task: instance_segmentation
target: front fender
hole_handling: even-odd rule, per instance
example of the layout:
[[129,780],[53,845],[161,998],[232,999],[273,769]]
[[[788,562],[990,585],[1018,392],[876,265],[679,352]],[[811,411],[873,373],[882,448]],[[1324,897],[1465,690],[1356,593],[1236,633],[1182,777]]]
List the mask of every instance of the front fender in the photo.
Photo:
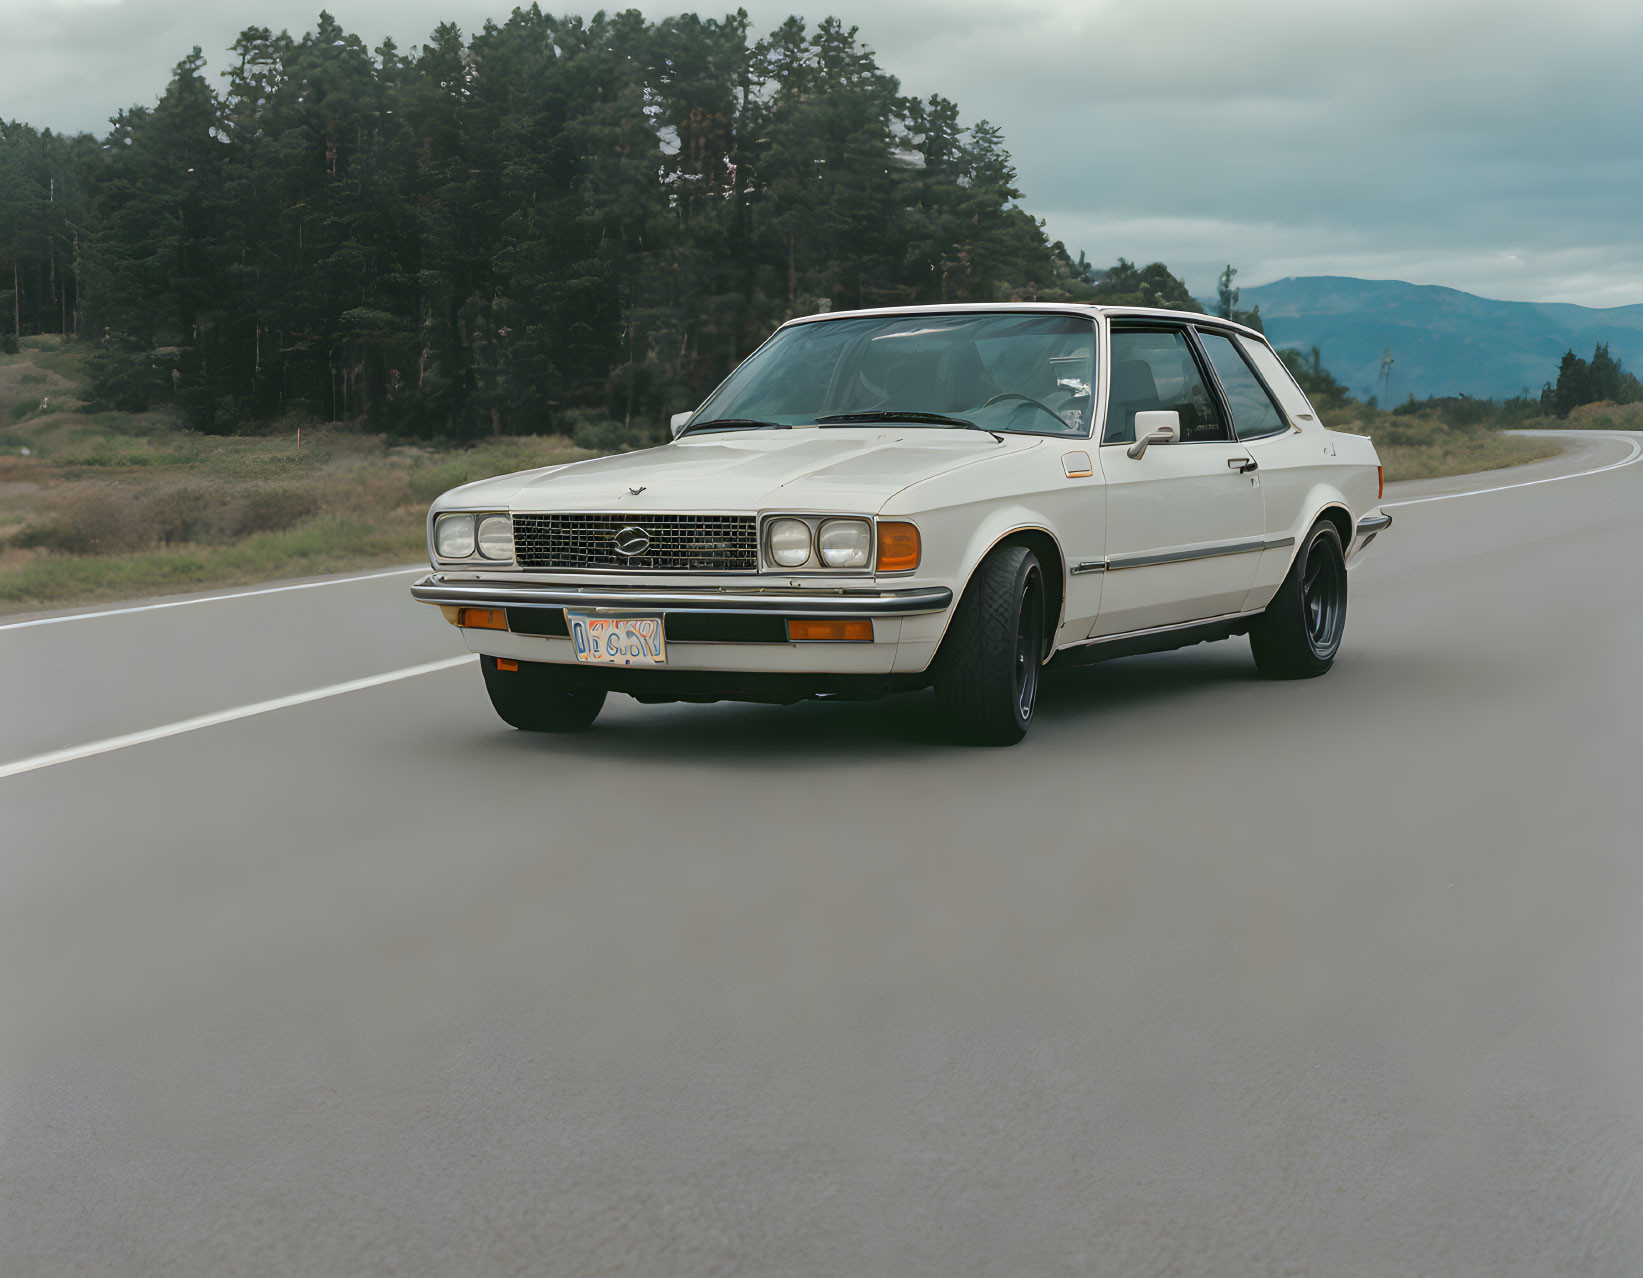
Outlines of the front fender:
[[995,547],[1013,535],[1029,532],[1039,539],[1042,547],[1051,548],[1055,560],[1044,564],[1048,584],[1053,590],[1057,626],[1064,614],[1067,582],[1067,558],[1062,542],[1046,512],[1026,503],[988,503],[948,507],[911,516],[918,523],[926,555],[916,578],[919,582],[941,583],[953,589],[954,606],[941,615],[915,619],[904,625],[903,638],[929,641],[931,659],[945,637],[967,585],[979,565]]

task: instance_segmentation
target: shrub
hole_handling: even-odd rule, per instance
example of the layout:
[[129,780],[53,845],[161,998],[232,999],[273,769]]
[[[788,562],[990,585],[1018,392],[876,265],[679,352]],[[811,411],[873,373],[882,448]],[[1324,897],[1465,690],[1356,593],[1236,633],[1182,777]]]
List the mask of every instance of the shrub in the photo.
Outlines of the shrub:
[[319,506],[311,495],[292,489],[269,489],[250,494],[239,510],[233,526],[236,535],[243,536],[257,533],[285,531],[313,515]]
[[607,420],[578,423],[574,428],[572,438],[576,446],[602,453],[610,453],[626,449],[651,447],[662,442],[665,436],[655,425],[648,423],[625,426],[619,422]]
[[16,545],[72,554],[105,554],[138,548],[152,541],[150,529],[137,506],[129,497],[104,491],[78,493],[63,504],[51,520],[20,532],[14,540]]
[[163,546],[174,546],[186,541],[198,541],[222,530],[225,501],[222,495],[207,488],[172,488],[156,494],[143,503],[142,514],[151,535]]
[[0,354],[14,355],[19,353],[18,339],[14,333],[0,334]]

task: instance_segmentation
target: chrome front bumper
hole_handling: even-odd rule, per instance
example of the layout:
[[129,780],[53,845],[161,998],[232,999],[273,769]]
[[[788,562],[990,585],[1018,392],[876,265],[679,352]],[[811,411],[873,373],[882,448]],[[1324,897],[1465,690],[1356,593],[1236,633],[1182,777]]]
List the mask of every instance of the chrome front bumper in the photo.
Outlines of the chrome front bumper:
[[815,589],[811,590],[579,586],[552,583],[451,581],[434,572],[412,584],[411,594],[417,601],[435,605],[501,608],[524,608],[761,615],[776,614],[790,618],[869,617],[874,618],[905,617],[944,612],[953,604],[953,591],[946,587],[927,587],[904,590]]

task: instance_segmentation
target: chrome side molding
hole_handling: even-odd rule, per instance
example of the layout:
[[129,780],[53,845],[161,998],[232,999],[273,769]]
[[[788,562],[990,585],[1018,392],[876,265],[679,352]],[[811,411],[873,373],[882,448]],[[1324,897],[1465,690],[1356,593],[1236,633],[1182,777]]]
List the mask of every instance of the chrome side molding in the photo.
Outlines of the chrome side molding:
[[1129,569],[1265,551],[1295,544],[1293,537],[1265,538],[1186,546],[1162,552],[1146,552],[1108,557],[1106,569],[1114,572]]

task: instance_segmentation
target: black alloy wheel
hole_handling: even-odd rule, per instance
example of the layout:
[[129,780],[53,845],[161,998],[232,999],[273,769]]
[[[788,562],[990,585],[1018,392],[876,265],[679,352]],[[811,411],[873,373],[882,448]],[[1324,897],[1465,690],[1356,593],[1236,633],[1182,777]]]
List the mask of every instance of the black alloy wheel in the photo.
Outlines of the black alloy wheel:
[[938,705],[950,736],[960,742],[987,745],[1011,745],[1024,738],[1036,711],[1046,636],[1046,591],[1042,567],[1032,551],[1021,545],[1003,545],[992,551],[975,570],[962,596],[934,667]]
[[1022,594],[1017,607],[1017,627],[1015,661],[1015,678],[1016,706],[1019,720],[1029,724],[1034,714],[1039,686],[1043,652],[1043,617],[1041,572],[1035,571],[1028,575],[1022,586]]
[[1312,653],[1318,658],[1331,658],[1338,648],[1344,628],[1346,597],[1346,571],[1337,547],[1333,548],[1314,539],[1302,580],[1302,602],[1306,618],[1307,636]]
[[1256,665],[1265,676],[1280,679],[1312,678],[1329,671],[1337,655],[1344,635],[1348,594],[1347,572],[1340,534],[1332,522],[1323,518],[1308,532],[1283,583],[1249,633]]

